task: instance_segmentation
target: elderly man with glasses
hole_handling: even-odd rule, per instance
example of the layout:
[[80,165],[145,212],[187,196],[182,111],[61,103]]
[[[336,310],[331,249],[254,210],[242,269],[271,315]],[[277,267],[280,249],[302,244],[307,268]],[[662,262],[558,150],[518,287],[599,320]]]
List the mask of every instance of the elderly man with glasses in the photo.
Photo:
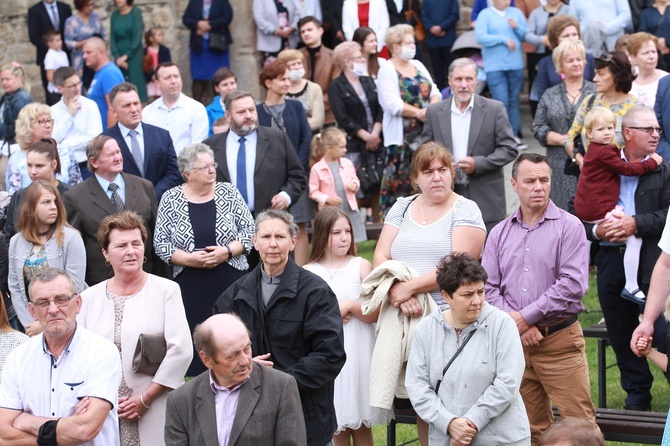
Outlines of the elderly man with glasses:
[[76,325],[76,316],[83,305],[74,280],[66,271],[47,267],[35,276],[29,287],[30,301],[28,305],[32,315],[44,328],[43,334],[36,336],[10,353],[7,359],[0,388],[0,443],[16,445],[49,445],[66,444],[119,445],[117,406],[117,394],[121,379],[121,364],[118,351],[112,342]]

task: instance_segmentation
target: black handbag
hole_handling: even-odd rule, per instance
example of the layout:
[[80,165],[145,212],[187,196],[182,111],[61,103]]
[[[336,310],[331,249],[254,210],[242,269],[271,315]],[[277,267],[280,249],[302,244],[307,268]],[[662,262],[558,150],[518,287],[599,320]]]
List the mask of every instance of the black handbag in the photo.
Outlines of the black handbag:
[[[564,168],[564,174],[579,177],[581,170],[577,164],[571,160],[574,158],[566,155],[566,158]],[[582,136],[580,134],[575,137],[573,144],[573,152],[576,156],[577,152],[583,156],[585,155],[585,149]],[[591,110],[597,94],[592,94],[587,103],[586,112],[587,113]]]
[[361,166],[357,171],[357,175],[359,179],[361,190],[366,194],[380,188],[384,167],[384,148],[379,148],[374,152],[375,160],[372,164],[368,164],[368,153],[364,152],[361,153]]
[[210,30],[209,37],[209,49],[216,51],[225,52],[229,49],[227,40],[224,33],[212,32]]

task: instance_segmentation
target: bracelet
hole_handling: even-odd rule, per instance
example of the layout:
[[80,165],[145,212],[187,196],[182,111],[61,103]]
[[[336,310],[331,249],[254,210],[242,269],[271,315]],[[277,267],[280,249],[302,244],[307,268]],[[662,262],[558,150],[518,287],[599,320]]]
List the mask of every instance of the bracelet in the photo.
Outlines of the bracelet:
[[140,401],[142,405],[145,409],[150,409],[151,407],[151,405],[147,405],[144,400],[143,397],[143,393],[141,393],[140,396]]
[[227,244],[226,248],[228,252],[228,260],[230,260],[233,256],[231,248]]
[[39,429],[37,439],[37,444],[40,446],[57,446],[57,440],[56,436],[57,426],[59,419],[55,420],[50,420],[42,424]]

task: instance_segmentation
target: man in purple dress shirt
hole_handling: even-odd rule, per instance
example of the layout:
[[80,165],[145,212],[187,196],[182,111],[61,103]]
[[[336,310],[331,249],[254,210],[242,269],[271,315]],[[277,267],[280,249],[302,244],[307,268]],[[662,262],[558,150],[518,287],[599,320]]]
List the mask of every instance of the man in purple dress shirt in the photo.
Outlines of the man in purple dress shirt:
[[587,420],[597,429],[595,422],[595,410],[591,400],[589,379],[583,334],[577,316],[584,308],[581,302],[588,286],[588,259],[589,251],[583,225],[577,218],[557,207],[549,198],[551,183],[551,169],[547,157],[537,154],[530,153],[519,156],[513,166],[511,183],[520,200],[520,208],[490,232],[484,252],[482,263],[489,276],[486,285],[487,302],[510,314],[515,321],[523,344],[526,367],[520,389],[529,418],[533,445],[553,422],[551,402],[557,406],[562,417],[574,417]]

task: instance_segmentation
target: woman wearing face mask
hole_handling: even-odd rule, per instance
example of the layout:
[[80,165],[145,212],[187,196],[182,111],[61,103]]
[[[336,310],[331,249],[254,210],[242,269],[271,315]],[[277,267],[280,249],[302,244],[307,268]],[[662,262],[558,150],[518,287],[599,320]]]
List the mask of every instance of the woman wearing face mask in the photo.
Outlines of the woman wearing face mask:
[[319,132],[323,126],[325,114],[323,95],[321,87],[317,84],[304,78],[305,73],[304,64],[304,56],[302,52],[292,49],[279,52],[278,59],[286,63],[289,69],[289,76],[290,86],[285,98],[295,100],[300,102],[303,106],[307,115],[307,119],[312,132]]
[[386,45],[391,53],[391,59],[380,67],[377,80],[380,104],[384,113],[382,125],[383,135],[383,144],[386,148],[385,167],[380,192],[380,216],[388,211],[398,198],[410,195],[412,189],[410,177],[412,154],[418,148],[426,112],[425,107],[441,100],[441,96],[431,76],[425,66],[414,58],[416,51],[414,31],[410,25],[400,24],[389,28],[386,34]]
[[[373,79],[367,76],[365,59],[361,51],[361,46],[355,42],[343,42],[334,49],[334,61],[341,70],[341,74],[330,83],[328,91],[331,108],[335,116],[338,127],[347,133],[347,152],[345,156],[350,159],[358,172],[365,161],[366,166],[373,166],[377,159],[377,155],[382,148],[380,135],[382,128],[383,112],[379,104],[377,93],[377,88]],[[361,206],[372,208],[372,217],[375,222],[379,221],[379,186],[371,190],[360,190],[357,194]]]

